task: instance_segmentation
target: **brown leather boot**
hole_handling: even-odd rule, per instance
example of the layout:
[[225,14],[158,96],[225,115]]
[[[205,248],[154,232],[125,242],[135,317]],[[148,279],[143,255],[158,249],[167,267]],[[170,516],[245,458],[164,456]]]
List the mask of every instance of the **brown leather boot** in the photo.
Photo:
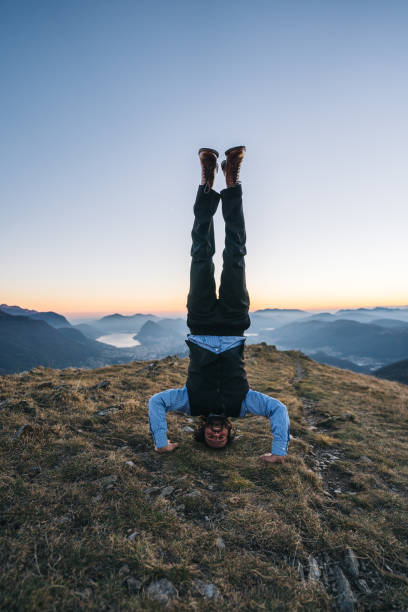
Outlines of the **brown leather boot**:
[[218,166],[217,159],[219,155],[217,151],[213,149],[207,148],[201,148],[198,153],[200,158],[202,172],[201,185],[204,185],[204,192],[207,193],[212,189],[214,182],[216,173],[218,172]]
[[226,183],[227,187],[231,187],[240,183],[239,179],[239,175],[241,164],[245,154],[246,148],[245,146],[239,146],[228,149],[226,152],[225,150],[226,159],[221,163],[221,167],[226,179]]

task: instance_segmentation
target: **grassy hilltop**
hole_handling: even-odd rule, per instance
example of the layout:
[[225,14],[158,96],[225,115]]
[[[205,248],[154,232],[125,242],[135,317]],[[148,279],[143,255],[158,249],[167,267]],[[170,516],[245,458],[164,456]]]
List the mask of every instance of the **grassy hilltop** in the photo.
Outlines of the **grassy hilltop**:
[[407,539],[408,387],[319,364],[296,352],[277,352],[273,347],[256,345],[246,348],[247,373],[251,387],[276,397],[287,405],[291,419],[292,439],[285,465],[261,465],[255,457],[270,450],[271,438],[268,420],[254,416],[237,422],[238,437],[230,449],[216,453],[192,441],[192,419],[178,415],[169,416],[169,438],[182,444],[176,452],[162,456],[153,451],[146,411],[149,396],[166,388],[184,386],[188,360],[170,357],[157,362],[138,362],[92,370],[55,370],[38,368],[28,373],[0,377],[1,530],[0,535],[0,610],[158,610],[164,607],[177,610],[402,610],[408,606]]

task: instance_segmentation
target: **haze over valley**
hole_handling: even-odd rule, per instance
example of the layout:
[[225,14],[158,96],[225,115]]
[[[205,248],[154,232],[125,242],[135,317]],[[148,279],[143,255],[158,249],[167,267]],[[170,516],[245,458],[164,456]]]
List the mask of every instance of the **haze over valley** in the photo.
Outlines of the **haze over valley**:
[[[91,368],[146,359],[159,359],[168,355],[186,356],[187,352],[185,340],[189,331],[183,318],[161,317],[151,313],[129,315],[113,314],[97,318],[92,318],[77,324],[55,312],[43,312],[2,304],[0,308],[0,373],[5,374],[23,371],[40,366],[56,368],[75,367]],[[299,350],[319,362],[356,372],[376,374],[379,369],[379,375],[404,382],[407,368],[404,364],[408,357],[408,306],[344,309],[333,312],[311,313],[301,309],[285,309],[269,308],[251,312],[251,326],[245,335],[247,344],[258,344],[262,342],[282,350]],[[394,364],[398,364],[394,372]]]

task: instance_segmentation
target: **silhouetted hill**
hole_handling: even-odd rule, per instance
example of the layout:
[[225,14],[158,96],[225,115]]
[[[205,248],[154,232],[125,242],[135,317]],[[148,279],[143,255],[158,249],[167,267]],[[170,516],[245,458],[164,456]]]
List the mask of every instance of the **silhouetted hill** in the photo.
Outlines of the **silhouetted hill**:
[[0,309],[9,314],[15,316],[27,316],[30,318],[38,320],[42,320],[50,325],[55,328],[66,327],[70,327],[71,325],[65,317],[61,315],[51,311],[45,312],[38,312],[38,311],[21,308],[18,306],[9,306],[5,304],[1,304]]
[[134,338],[138,340],[142,343],[150,342],[154,342],[160,339],[168,338],[169,332],[163,328],[157,323],[150,320],[144,324],[139,332]]
[[408,499],[406,493],[408,456],[407,416],[408,386],[322,365],[295,351],[283,352],[259,345],[246,348],[246,365],[250,387],[284,401],[290,414],[292,438],[284,465],[262,465],[258,457],[272,448],[268,419],[256,416],[234,420],[238,436],[224,451],[214,451],[194,441],[191,431],[196,422],[186,415],[168,415],[169,438],[181,445],[175,452],[162,455],[154,452],[147,416],[147,402],[154,393],[185,385],[188,359],[170,358],[91,370],[55,370],[40,368],[21,374],[0,377],[0,486],[1,536],[0,609],[6,611],[184,611],[211,612],[222,611],[343,612],[402,611],[406,609],[408,553],[407,538]]
[[377,319],[383,318],[392,319],[399,319],[408,321],[408,307],[398,308],[376,307],[371,309],[366,308],[350,309],[341,309],[334,314],[337,318],[353,320],[361,322],[371,322],[375,323]]
[[106,334],[118,332],[127,333],[135,333],[139,331],[145,322],[149,320],[156,320],[159,318],[151,314],[137,314],[128,316],[119,314],[108,315],[94,321],[92,325]]
[[89,324],[85,323],[82,323],[72,326],[79,331],[84,335],[89,338],[95,340],[102,335],[101,330]]
[[0,309],[0,374],[22,371],[41,365],[55,368],[84,365],[89,358],[97,358],[101,356],[107,346],[89,339],[79,332],[71,327],[56,329],[52,327],[44,321],[21,315],[16,316],[7,314]]
[[373,372],[374,375],[378,377],[406,384],[408,385],[408,359],[405,359],[381,368]]
[[258,310],[250,313],[251,323],[251,327],[249,331],[254,332],[266,328],[276,328],[302,318],[303,318],[309,314],[305,311],[294,309],[265,308],[267,309]]

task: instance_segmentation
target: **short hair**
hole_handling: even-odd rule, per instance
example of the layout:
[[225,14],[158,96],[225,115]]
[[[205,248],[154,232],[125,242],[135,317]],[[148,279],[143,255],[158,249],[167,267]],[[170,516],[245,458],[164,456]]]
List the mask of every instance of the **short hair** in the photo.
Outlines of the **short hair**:
[[224,426],[226,426],[228,430],[228,436],[226,444],[218,450],[225,448],[232,443],[236,435],[236,431],[232,424],[231,419],[226,417],[222,417],[215,415],[209,416],[200,416],[200,420],[197,426],[194,431],[193,435],[195,440],[204,444],[209,448],[216,450],[208,444],[205,438],[204,432],[206,427],[211,424],[212,421],[217,420],[222,420]]

